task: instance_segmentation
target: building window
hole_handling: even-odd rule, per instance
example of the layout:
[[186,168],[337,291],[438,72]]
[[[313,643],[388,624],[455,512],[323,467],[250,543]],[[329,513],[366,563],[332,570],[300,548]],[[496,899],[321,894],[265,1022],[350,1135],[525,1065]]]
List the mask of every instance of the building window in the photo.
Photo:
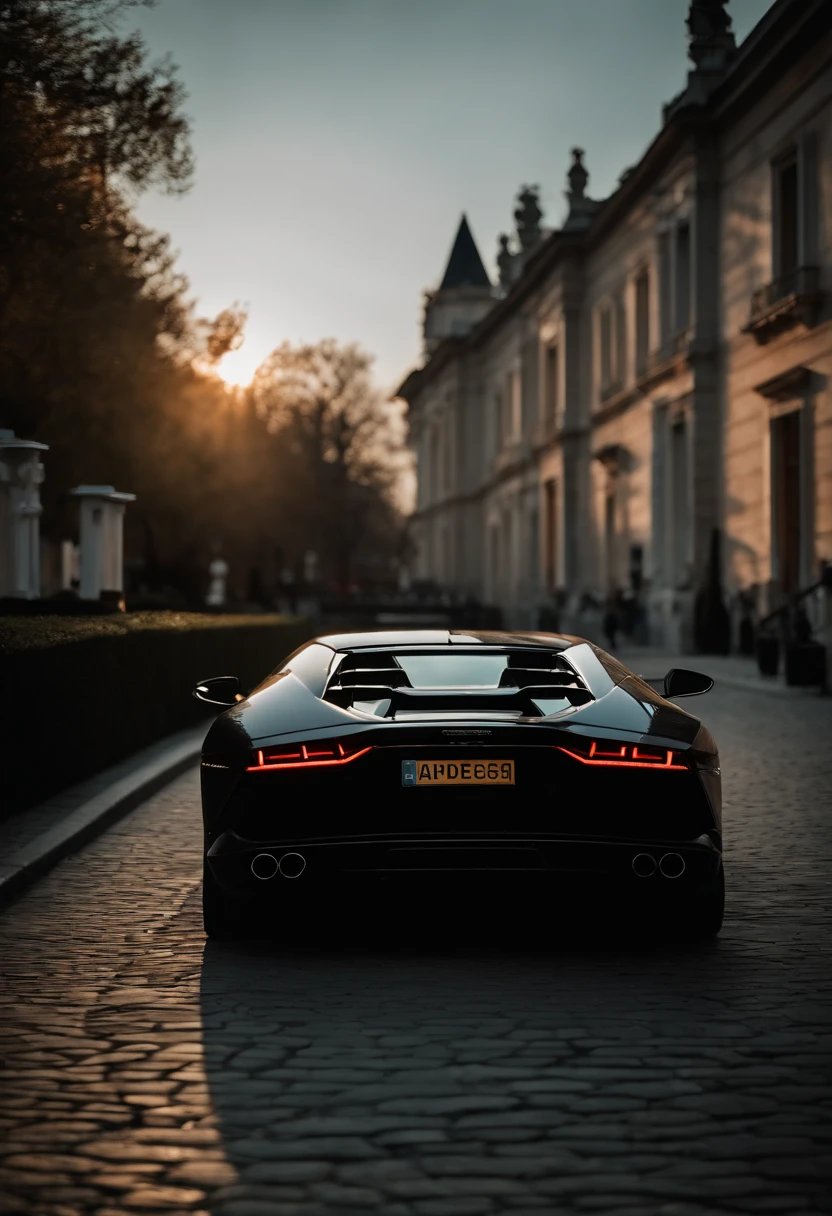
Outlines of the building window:
[[519,369],[515,369],[509,374],[508,385],[510,408],[508,442],[514,442],[520,438],[522,427],[522,377]]
[[497,453],[501,451],[505,441],[506,423],[505,393],[502,389],[498,389],[495,395],[495,450]]
[[529,580],[533,587],[537,585],[539,565],[539,518],[537,509],[531,508],[529,515],[529,525],[528,540],[529,544],[528,561],[528,570]]
[[789,275],[798,267],[800,260],[799,237],[799,195],[798,162],[796,152],[774,166],[774,272],[776,279]]
[[672,334],[672,322],[671,261],[672,263],[670,236],[669,232],[662,232],[658,238],[659,296],[660,328],[660,341],[662,348],[669,344]]
[[676,230],[675,303],[674,329],[676,333],[689,329],[691,318],[691,231],[689,222],[685,221],[679,224]]
[[544,563],[545,585],[548,592],[554,592],[557,587],[558,571],[558,485],[557,480],[551,479],[544,484]]
[[600,378],[602,394],[606,392],[612,380],[612,314],[608,305],[604,305],[600,310],[599,321],[600,369]]
[[515,563],[514,528],[513,514],[509,508],[502,512],[501,531],[501,549],[500,568],[503,593],[512,596],[514,589]]
[[678,588],[687,586],[689,575],[691,529],[691,517],[689,497],[689,450],[687,422],[683,417],[672,424],[670,435],[670,484],[671,506],[671,545],[670,564],[673,586]]
[[771,164],[771,280],[753,291],[751,299],[751,317],[743,332],[751,332],[758,343],[763,344],[773,335],[796,324],[811,326],[817,322],[818,306],[821,302],[819,257],[821,226],[819,207],[821,196],[818,155],[818,131],[809,129],[801,133],[790,151]]
[[626,306],[624,292],[620,291],[615,295],[613,312],[614,326],[614,344],[613,381],[617,388],[623,387],[627,382],[627,339]]
[[555,424],[559,407],[559,357],[557,345],[546,346],[545,356],[544,379],[544,421],[547,431],[552,429]]
[[497,417],[498,451],[513,442],[520,436],[522,403],[522,378],[519,369],[514,369],[506,375],[502,386],[497,395]]
[[500,562],[500,531],[498,523],[493,523],[489,530],[489,558],[491,590],[492,601],[497,601],[499,594]]
[[624,291],[620,290],[607,302],[598,309],[599,370],[600,384],[600,395],[603,400],[619,391],[627,381],[627,332],[626,305]]
[[802,542],[801,527],[801,483],[802,479],[800,429],[801,411],[793,410],[771,421],[772,509],[772,561],[774,580],[782,594],[787,595],[798,590],[800,579],[800,562]]
[[446,493],[450,492],[451,488],[451,463],[450,418],[446,417],[442,430],[442,490]]
[[648,270],[644,269],[638,276],[635,283],[636,305],[636,369],[637,375],[641,375],[647,370],[649,354],[649,337],[650,283]]
[[680,221],[673,229],[660,233],[658,239],[659,315],[660,347],[666,357],[677,348],[676,336],[689,330],[692,322],[692,290],[693,274],[692,251],[692,230],[690,221],[686,219]]
[[429,443],[429,501],[434,501],[439,497],[440,489],[439,483],[440,467],[440,445],[438,428],[435,424],[431,429]]

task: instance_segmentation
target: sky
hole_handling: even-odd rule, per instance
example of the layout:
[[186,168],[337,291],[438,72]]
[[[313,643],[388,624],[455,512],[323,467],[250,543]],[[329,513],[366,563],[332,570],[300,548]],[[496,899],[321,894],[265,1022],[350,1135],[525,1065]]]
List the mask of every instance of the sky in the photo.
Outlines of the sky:
[[[563,222],[565,177],[573,145],[585,148],[591,197],[611,194],[622,171],[637,161],[660,127],[662,104],[682,90],[687,70],[686,0],[158,0],[155,9],[130,14],[128,25],[142,30],[154,59],[170,53],[186,88],[196,161],[195,184],[183,198],[147,192],[136,205],[141,221],[169,234],[201,316],[212,316],[237,300],[249,310],[246,340],[220,367],[228,381],[246,383],[261,360],[282,341],[313,342],[326,336],[358,344],[375,356],[378,384],[390,392],[420,360],[422,293],[440,280],[461,213],[465,212],[492,278],[499,232],[512,230],[515,195],[523,183],[540,185],[545,227]],[[728,6],[739,42],[770,7],[769,0],[733,0]]]

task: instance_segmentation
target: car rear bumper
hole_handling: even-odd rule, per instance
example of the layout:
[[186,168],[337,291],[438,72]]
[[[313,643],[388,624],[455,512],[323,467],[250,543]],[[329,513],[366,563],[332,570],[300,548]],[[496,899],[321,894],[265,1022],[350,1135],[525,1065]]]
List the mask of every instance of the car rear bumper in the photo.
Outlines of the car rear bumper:
[[206,857],[216,881],[230,894],[268,899],[271,894],[318,890],[338,884],[358,889],[383,884],[388,887],[428,881],[433,886],[444,881],[452,886],[468,879],[487,885],[513,879],[520,885],[569,889],[617,888],[638,897],[690,895],[710,888],[720,871],[721,853],[706,837],[693,842],[590,839],[509,835],[423,836],[380,836],[281,841],[250,841],[227,830],[211,846]]

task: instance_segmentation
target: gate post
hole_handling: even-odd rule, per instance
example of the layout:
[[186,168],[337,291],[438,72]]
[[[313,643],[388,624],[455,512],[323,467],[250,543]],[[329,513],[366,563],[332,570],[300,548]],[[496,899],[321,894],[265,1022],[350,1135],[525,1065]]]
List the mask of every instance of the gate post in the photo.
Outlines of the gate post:
[[123,592],[123,517],[126,504],[135,500],[136,495],[116,491],[113,486],[99,485],[82,485],[72,489],[71,494],[79,499],[80,513],[80,595],[82,599],[98,600],[105,594],[115,593],[120,598]]
[[39,452],[48,450],[48,444],[16,438],[12,430],[0,430],[0,597],[4,596],[32,600],[40,597],[40,551],[39,522],[42,509],[40,501],[40,486],[44,478],[44,466],[39,457]]

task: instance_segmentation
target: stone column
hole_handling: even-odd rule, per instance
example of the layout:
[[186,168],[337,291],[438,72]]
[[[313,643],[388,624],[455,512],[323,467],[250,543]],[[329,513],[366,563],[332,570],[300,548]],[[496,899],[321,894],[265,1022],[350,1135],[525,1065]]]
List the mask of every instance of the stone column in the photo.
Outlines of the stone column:
[[119,593],[123,592],[123,517],[126,504],[135,500],[135,494],[117,492],[112,486],[84,485],[72,489],[71,494],[79,499],[80,511],[80,595],[82,599],[100,599],[102,592]]
[[719,211],[719,171],[718,150],[713,135],[705,131],[695,138],[696,177],[692,225],[695,251],[693,336],[687,355],[693,374],[692,446],[690,468],[692,480],[692,563],[694,584],[698,586],[707,572],[713,529],[723,527],[724,415],[724,378],[720,373],[719,318],[720,312]]
[[38,456],[39,452],[48,450],[48,445],[18,438],[9,430],[0,430],[0,596],[28,599],[38,598],[40,594],[40,559],[39,522],[41,511],[39,487],[44,477],[44,467]]
[[591,384],[591,342],[582,340],[583,278],[580,262],[570,259],[562,271],[562,323],[559,344],[563,366],[563,384],[564,392],[561,439],[562,453],[562,487],[561,510],[563,584],[573,607],[583,591],[594,585],[596,578],[597,545],[595,535],[585,522],[592,518],[591,427],[591,402],[583,386]]

